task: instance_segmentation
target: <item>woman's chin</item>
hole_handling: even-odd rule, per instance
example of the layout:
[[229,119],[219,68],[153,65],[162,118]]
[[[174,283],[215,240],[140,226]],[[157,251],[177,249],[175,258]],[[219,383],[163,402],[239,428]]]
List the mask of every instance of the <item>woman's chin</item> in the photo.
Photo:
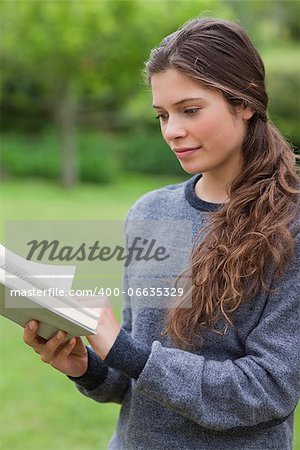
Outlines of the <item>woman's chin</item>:
[[180,164],[183,170],[187,173],[192,175],[200,173],[204,172],[202,171],[203,167],[201,167],[192,163],[188,164],[190,163],[184,162],[184,163],[180,161]]

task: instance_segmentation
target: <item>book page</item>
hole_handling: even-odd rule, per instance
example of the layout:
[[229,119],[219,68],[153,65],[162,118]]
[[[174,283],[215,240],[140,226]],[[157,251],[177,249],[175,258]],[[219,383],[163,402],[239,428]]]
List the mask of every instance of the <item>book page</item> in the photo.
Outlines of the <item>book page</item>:
[[35,286],[42,288],[50,287],[64,290],[65,291],[69,291],[72,285],[76,269],[76,266],[54,265],[39,263],[27,260],[24,258],[12,252],[0,244],[0,266],[5,272],[5,277],[10,277],[14,276],[28,281]]
[[[67,294],[63,296],[55,294],[49,294],[42,297],[38,297],[34,294],[29,297],[39,305],[49,307],[53,310],[58,309],[62,314],[69,315],[67,310],[71,308],[82,311],[87,316],[93,319],[97,318],[99,314],[99,308],[105,306],[105,300],[99,297],[83,298],[70,297],[68,293],[72,287],[76,266],[51,265],[38,263],[29,261],[10,251],[0,244],[0,283],[12,289],[17,289],[29,292],[34,287],[43,290],[55,289],[55,291],[62,290]],[[13,299],[10,305],[5,305],[8,307],[20,308],[20,302]]]

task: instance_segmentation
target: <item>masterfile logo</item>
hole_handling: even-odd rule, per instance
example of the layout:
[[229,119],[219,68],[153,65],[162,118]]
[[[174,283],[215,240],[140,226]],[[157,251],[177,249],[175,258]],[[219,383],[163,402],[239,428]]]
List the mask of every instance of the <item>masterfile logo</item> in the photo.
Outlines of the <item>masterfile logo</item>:
[[25,259],[30,260],[35,256],[38,261],[46,260],[49,261],[94,261],[99,260],[104,261],[108,261],[114,258],[118,261],[125,261],[124,266],[128,267],[133,258],[138,261],[149,261],[153,259],[157,261],[164,261],[171,256],[167,253],[167,249],[163,246],[158,246],[156,239],[144,239],[141,237],[134,237],[132,244],[126,250],[124,247],[117,245],[113,248],[105,245],[101,246],[99,241],[96,241],[91,245],[85,242],[80,244],[78,248],[68,245],[61,245],[58,240],[49,241],[44,239],[43,241],[33,240],[26,243],[31,248]]

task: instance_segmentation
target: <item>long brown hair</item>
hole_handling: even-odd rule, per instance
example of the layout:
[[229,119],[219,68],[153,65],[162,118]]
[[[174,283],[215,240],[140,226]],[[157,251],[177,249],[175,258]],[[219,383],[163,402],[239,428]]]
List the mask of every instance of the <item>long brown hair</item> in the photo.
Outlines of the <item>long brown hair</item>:
[[[274,269],[274,278],[281,276],[294,252],[294,241],[293,224],[299,211],[299,178],[296,172],[295,156],[291,147],[268,118],[267,114],[268,98],[265,86],[265,72],[263,62],[243,28],[234,22],[211,18],[198,18],[190,21],[173,34],[164,39],[158,48],[153,49],[145,66],[145,72],[149,85],[154,74],[173,68],[205,86],[220,91],[233,109],[238,106],[249,107],[254,113],[248,122],[243,147],[243,166],[240,173],[229,185],[229,200],[211,215],[207,234],[192,250],[190,271],[193,285],[184,298],[178,299],[177,307],[167,310],[165,334],[169,334],[176,345],[181,348],[190,348],[195,337],[202,337],[204,328],[223,334],[232,323],[232,315],[242,302],[258,293],[261,288],[268,291],[266,270],[271,264]],[[185,307],[188,295],[192,295],[192,307]],[[220,319],[225,326],[220,332]]]

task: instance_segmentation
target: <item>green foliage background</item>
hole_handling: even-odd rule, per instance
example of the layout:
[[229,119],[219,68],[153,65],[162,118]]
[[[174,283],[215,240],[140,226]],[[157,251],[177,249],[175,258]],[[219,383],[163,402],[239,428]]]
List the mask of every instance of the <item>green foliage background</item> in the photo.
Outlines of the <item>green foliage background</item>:
[[265,61],[270,102],[270,117],[294,146],[300,147],[299,114],[300,107],[299,94],[300,90],[298,46],[300,22],[299,1],[291,1],[171,0],[150,1],[136,0],[72,1],[4,1],[0,2],[2,110],[2,153],[1,170],[2,176],[37,176],[59,180],[67,165],[74,172],[70,183],[78,181],[111,182],[118,171],[124,170],[171,174],[178,173],[178,163],[167,154],[166,146],[160,141],[158,129],[151,106],[151,95],[142,78],[143,65],[151,49],[159,43],[164,36],[172,32],[190,18],[201,14],[237,20],[246,28]]

